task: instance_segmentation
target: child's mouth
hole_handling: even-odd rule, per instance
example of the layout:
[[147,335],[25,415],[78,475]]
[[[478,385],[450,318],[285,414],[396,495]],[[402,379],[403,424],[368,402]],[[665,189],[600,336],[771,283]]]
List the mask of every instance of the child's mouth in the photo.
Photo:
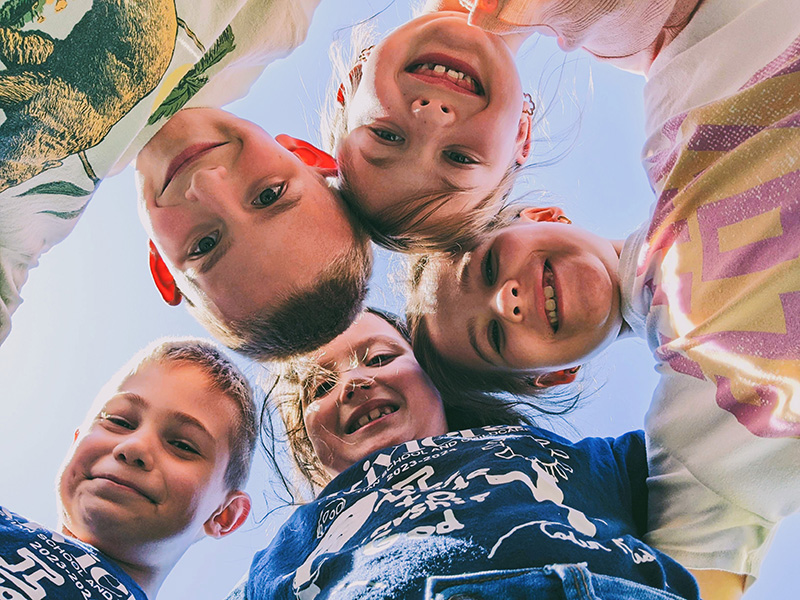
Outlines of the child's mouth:
[[443,80],[443,82],[467,93],[480,96],[484,96],[484,89],[474,68],[467,62],[439,53],[430,53],[418,57],[406,68],[406,72],[426,78]]
[[373,409],[368,413],[363,415],[354,423],[349,426],[347,433],[350,434],[354,433],[368,424],[389,414],[396,412],[399,408],[395,406],[387,405],[382,407]]
[[446,79],[457,86],[476,95],[482,95],[482,90],[479,83],[469,75],[457,70],[435,63],[423,63],[412,67],[411,73]]
[[545,260],[543,272],[543,284],[544,306],[548,321],[554,333],[558,331],[559,326],[558,309],[558,305],[554,283],[554,275],[551,267],[549,263]]

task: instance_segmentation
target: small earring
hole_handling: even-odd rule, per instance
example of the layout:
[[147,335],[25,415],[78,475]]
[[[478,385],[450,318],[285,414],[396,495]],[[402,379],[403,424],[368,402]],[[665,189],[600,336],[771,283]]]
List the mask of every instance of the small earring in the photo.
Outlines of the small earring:
[[569,218],[562,214],[557,217],[557,221],[562,222],[566,224],[572,224],[572,222]]
[[[360,80],[363,63],[366,62],[374,46],[374,44],[362,50],[358,55],[355,66],[351,70],[348,76],[351,87],[354,87],[356,83]],[[343,106],[345,105],[345,86],[342,82],[337,91],[337,103]]]
[[530,386],[542,389],[550,386],[543,383],[540,378],[542,376],[537,376],[535,377],[531,377],[527,379],[527,382]]
[[542,374],[535,377],[529,377],[526,382],[533,387],[542,389],[574,382],[576,375],[580,368],[580,366],[561,370],[550,373]]
[[357,61],[358,62],[366,62],[367,59],[375,46],[373,45],[372,45],[362,50],[358,56]]
[[526,92],[527,93],[523,93],[523,99],[524,99],[522,112],[531,116],[533,115],[535,110],[536,106],[530,94]]

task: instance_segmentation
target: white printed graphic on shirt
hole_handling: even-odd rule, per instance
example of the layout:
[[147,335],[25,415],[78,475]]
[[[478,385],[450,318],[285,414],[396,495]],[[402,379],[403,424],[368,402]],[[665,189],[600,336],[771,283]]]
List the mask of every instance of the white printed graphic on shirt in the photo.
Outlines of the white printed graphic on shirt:
[[23,541],[15,556],[0,557],[0,598],[19,600],[40,600],[46,598],[102,598],[106,600],[135,600],[135,596],[115,577],[104,568],[99,557],[74,543],[58,533],[33,522],[20,519],[0,506],[0,519],[9,522],[14,527],[25,530],[34,535],[36,539]]
[[[581,511],[564,504],[564,495],[558,481],[567,481],[572,471],[568,454],[545,439],[534,439],[550,456],[550,460],[516,453],[502,438],[491,437],[481,449],[501,460],[491,467],[478,469],[467,473],[456,471],[441,480],[430,461],[452,452],[467,439],[475,437],[472,432],[461,432],[463,438],[427,439],[410,442],[382,453],[364,464],[365,477],[347,491],[377,488],[345,510],[345,497],[337,496],[323,509],[317,528],[318,545],[295,574],[293,588],[298,599],[313,600],[322,592],[316,581],[326,561],[356,536],[372,514],[378,513],[387,504],[394,507],[398,516],[359,536],[364,541],[359,551],[362,556],[378,555],[396,544],[437,536],[446,536],[465,527],[458,519],[459,510],[471,510],[491,496],[491,487],[519,484],[528,489],[534,501],[541,503],[550,501],[565,512],[566,523],[540,521],[518,524],[508,532],[498,532],[498,540],[491,552],[492,557],[503,542],[525,527],[537,526],[549,537],[572,543],[584,549],[612,552],[611,548],[591,539],[598,529]],[[424,525],[408,528],[414,521],[432,512],[440,516],[433,523],[428,518]],[[633,556],[636,562],[644,562],[645,558],[625,546],[617,544],[617,549]],[[508,427],[491,430],[492,434],[515,433],[519,428]],[[507,460],[509,469],[501,468]],[[481,491],[469,492],[476,486]],[[392,481],[391,487],[387,489],[387,481]],[[397,506],[406,509],[398,513]]]

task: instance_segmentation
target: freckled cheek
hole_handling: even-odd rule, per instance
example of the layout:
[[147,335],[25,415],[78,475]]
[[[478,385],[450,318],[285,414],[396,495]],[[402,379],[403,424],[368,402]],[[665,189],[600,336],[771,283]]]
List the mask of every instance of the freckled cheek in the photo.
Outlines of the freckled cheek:
[[161,214],[153,215],[150,221],[152,230],[152,236],[154,240],[161,249],[166,258],[175,261],[179,250],[186,241],[187,233],[190,229],[192,224],[187,215],[181,214],[176,211],[168,211],[172,214]]

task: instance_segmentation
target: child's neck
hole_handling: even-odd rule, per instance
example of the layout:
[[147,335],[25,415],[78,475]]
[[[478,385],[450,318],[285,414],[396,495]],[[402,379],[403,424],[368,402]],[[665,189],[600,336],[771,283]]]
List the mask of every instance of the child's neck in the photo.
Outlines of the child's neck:
[[136,582],[150,600],[155,599],[161,586],[174,565],[169,565],[168,567],[160,566],[157,568],[139,564],[125,562],[113,557],[110,558]]
[[[142,590],[149,600],[155,599],[166,577],[177,562],[177,558],[172,561],[165,561],[157,567],[152,567],[147,565],[125,561],[114,555],[107,553],[103,549],[93,546],[127,574]],[[76,536],[62,523],[59,528],[62,534],[83,542],[92,545]]]

